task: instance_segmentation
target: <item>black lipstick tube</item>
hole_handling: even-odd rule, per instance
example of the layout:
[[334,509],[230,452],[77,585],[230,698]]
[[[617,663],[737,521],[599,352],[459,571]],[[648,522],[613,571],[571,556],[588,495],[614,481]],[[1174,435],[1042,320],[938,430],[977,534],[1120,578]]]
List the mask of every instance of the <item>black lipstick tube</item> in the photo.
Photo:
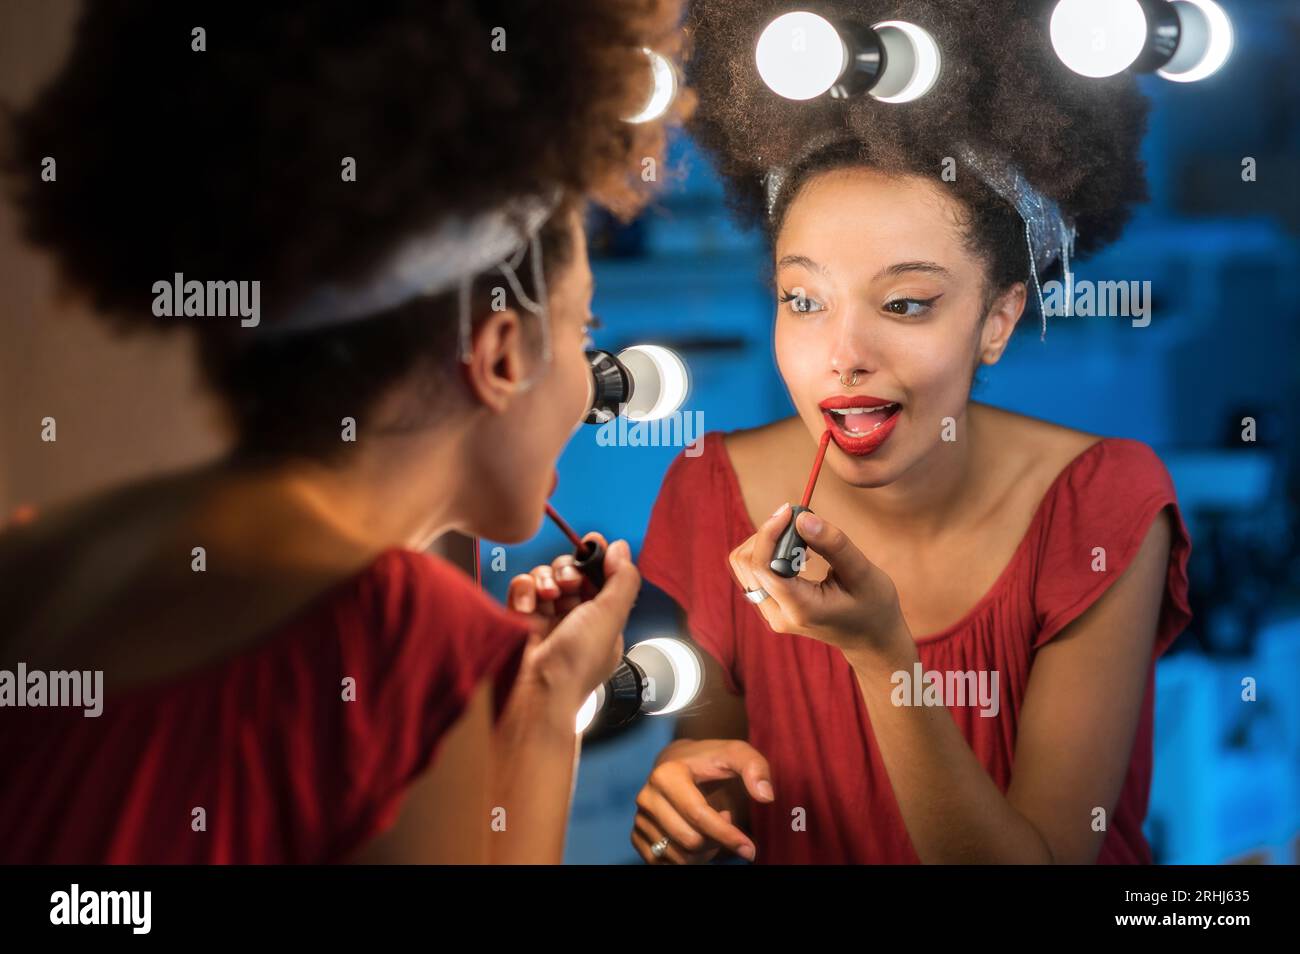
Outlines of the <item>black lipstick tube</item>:
[[790,521],[778,541],[769,564],[770,569],[779,576],[789,579],[798,575],[806,559],[806,543],[796,530],[796,521],[799,514],[805,512],[812,512],[810,508],[794,504],[791,509]]

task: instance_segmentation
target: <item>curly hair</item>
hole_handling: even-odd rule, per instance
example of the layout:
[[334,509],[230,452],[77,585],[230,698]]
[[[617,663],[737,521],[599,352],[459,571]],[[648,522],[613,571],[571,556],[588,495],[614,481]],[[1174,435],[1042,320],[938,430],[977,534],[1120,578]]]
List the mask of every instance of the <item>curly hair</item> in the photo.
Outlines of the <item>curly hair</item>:
[[[905,104],[882,103],[866,95],[850,99],[786,100],[767,88],[758,74],[753,51],[764,26],[792,7],[786,0],[694,0],[686,26],[693,48],[686,75],[699,101],[690,127],[725,179],[731,204],[745,224],[762,226],[773,240],[792,197],[812,175],[834,168],[864,164],[889,173],[930,177],[950,190],[964,205],[967,245],[987,263],[986,293],[1030,279],[1023,225],[1013,209],[973,175],[958,173],[954,182],[940,181],[944,164],[962,141],[1016,165],[1031,184],[1057,201],[1078,227],[1077,255],[1085,256],[1117,238],[1136,204],[1147,197],[1139,146],[1145,129],[1147,104],[1130,75],[1088,80],[1067,70],[1054,55],[1048,32],[1050,3],[1034,0],[818,0],[798,6],[832,20],[870,24],[896,19],[914,22],[932,34],[943,52],[943,70],[934,88],[921,99]],[[787,170],[787,179],[770,217],[763,178],[773,167]]]
[[[401,0],[375,5],[326,0],[269,4],[178,4],[164,0],[99,0],[85,6],[66,65],[28,108],[10,116],[3,164],[30,243],[54,253],[64,280],[121,330],[177,325],[151,315],[152,284],[179,272],[208,279],[260,279],[263,322],[272,324],[319,283],[345,284],[371,272],[404,241],[451,214],[472,214],[518,197],[562,190],[565,211],[587,197],[626,217],[650,198],[639,173],[642,157],[662,154],[664,125],[623,123],[648,93],[649,72],[641,47],[669,50],[677,38],[681,0],[438,0]],[[421,357],[454,351],[454,293],[417,300],[359,323],[266,343],[226,322],[197,324],[202,365],[229,405],[243,446],[273,452],[337,447],[338,409],[365,406]],[[548,272],[568,262],[563,215],[555,215],[541,234]],[[57,160],[57,181],[40,181],[43,157]],[[340,174],[346,157],[355,161],[355,182]],[[206,50],[195,50],[191,31],[205,30]]]

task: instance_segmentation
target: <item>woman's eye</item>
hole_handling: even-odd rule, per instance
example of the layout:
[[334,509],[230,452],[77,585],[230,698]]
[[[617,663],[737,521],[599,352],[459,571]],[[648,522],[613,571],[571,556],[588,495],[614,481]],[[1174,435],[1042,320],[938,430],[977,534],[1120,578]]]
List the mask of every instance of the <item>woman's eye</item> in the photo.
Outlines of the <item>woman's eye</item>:
[[808,297],[802,289],[797,288],[790,292],[782,291],[779,301],[790,304],[790,310],[799,314],[806,314],[824,310],[824,305],[814,299]]
[[904,317],[918,317],[928,312],[941,295],[929,299],[923,300],[904,298],[891,300],[884,305],[885,310],[892,314]]

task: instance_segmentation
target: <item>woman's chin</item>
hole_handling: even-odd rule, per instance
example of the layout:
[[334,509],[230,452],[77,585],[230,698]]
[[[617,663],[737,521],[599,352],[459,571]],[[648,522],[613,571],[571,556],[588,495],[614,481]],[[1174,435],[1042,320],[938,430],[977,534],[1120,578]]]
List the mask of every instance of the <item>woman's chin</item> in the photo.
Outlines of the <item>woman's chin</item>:
[[489,520],[478,522],[469,532],[481,538],[505,545],[514,545],[526,542],[535,537],[540,530],[545,518],[544,507],[538,506],[519,510],[493,514]]
[[890,485],[897,477],[896,470],[881,456],[874,454],[864,456],[852,455],[835,446],[834,452],[826,461],[832,470],[843,483],[861,489],[871,489]]

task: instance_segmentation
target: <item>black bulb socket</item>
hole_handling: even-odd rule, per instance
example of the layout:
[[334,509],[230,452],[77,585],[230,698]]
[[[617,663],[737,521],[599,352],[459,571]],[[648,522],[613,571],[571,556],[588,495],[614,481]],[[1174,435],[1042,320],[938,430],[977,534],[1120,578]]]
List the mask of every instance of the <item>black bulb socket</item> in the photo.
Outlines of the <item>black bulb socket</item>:
[[871,28],[855,22],[841,22],[833,25],[848,50],[849,61],[844,70],[829,91],[831,97],[837,99],[849,99],[867,92],[874,87],[885,70],[887,63],[886,49],[878,34]]
[[621,663],[609,680],[604,684],[605,699],[601,714],[603,722],[610,727],[617,727],[625,725],[636,719],[641,712],[644,687],[646,683],[645,672],[634,662],[625,655]]
[[604,424],[616,417],[620,411],[632,398],[634,387],[633,377],[625,365],[612,353],[602,350],[590,350],[587,354],[593,380],[593,401],[584,422],[588,424]]
[[1177,50],[1181,35],[1181,25],[1175,6],[1168,0],[1139,0],[1148,28],[1147,40],[1142,52],[1130,68],[1136,72],[1153,72],[1167,65]]

